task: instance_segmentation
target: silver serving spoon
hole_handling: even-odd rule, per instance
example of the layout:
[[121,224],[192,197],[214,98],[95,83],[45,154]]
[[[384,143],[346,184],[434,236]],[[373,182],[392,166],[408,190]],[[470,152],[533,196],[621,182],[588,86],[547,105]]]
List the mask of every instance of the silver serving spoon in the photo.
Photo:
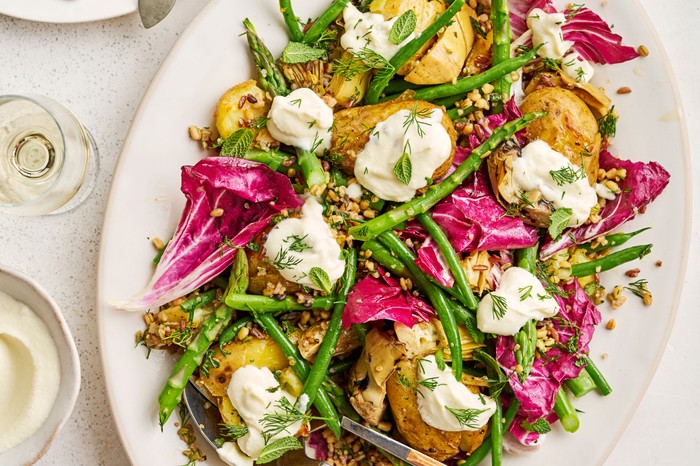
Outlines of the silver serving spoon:
[[138,0],[138,10],[143,26],[147,29],[153,27],[165,18],[171,10],[176,0]]
[[[217,450],[214,440],[219,437],[217,425],[220,421],[218,410],[214,404],[203,394],[202,394],[194,383],[189,382],[186,387],[183,394],[183,400],[188,409],[195,424],[210,445]],[[322,466],[326,463],[308,458],[303,450],[289,451],[277,460],[276,466]]]
[[[445,466],[444,463],[438,461],[385,435],[343,416],[341,423],[343,428],[383,450],[415,466]],[[214,441],[217,437],[219,417],[218,409],[198,388],[191,380],[184,390],[183,399],[195,424],[211,446],[216,449]],[[276,466],[328,466],[326,463],[308,458],[302,449],[286,453],[277,460]]]

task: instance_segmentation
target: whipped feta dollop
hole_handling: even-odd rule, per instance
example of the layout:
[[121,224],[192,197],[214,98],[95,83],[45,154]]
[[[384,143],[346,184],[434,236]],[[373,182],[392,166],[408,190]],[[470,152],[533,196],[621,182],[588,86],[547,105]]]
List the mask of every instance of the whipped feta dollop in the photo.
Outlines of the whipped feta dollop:
[[57,397],[61,379],[60,374],[60,362],[56,345],[46,324],[26,305],[19,302],[4,292],[0,292],[0,454],[19,444],[37,432],[48,417]]
[[561,67],[563,73],[573,79],[580,83],[588,83],[592,78],[595,71],[592,65],[586,60],[581,57],[578,52],[574,51],[563,57]]
[[543,58],[561,59],[572,46],[573,42],[563,40],[563,34],[562,27],[566,20],[564,13],[553,13],[549,14],[538,8],[534,8],[529,14],[527,20],[528,27],[532,33],[532,41],[534,47],[544,44],[538,51],[538,55]]
[[302,209],[300,218],[288,218],[281,221],[271,230],[264,245],[266,257],[278,270],[285,279],[311,288],[323,291],[310,275],[312,268],[321,268],[328,276],[331,286],[342,276],[345,268],[345,262],[341,257],[341,249],[333,235],[331,227],[323,220],[323,208],[314,197],[308,196]]
[[485,425],[495,412],[496,408],[495,402],[490,396],[474,393],[462,383],[456,380],[449,367],[442,370],[438,367],[434,354],[420,359],[417,377],[417,389],[420,394],[417,398],[418,410],[424,422],[432,427],[448,432],[471,431],[478,430]]
[[[252,459],[257,459],[266,445],[263,434],[266,430],[265,419],[266,415],[285,412],[280,406],[280,399],[285,398],[292,407],[296,402],[296,398],[280,386],[270,369],[265,367],[259,368],[253,365],[247,365],[238,369],[233,373],[226,393],[232,404],[249,430],[245,435],[237,440],[237,445],[241,452]],[[295,435],[301,428],[304,423],[300,420],[287,426],[280,432],[270,437],[268,444],[278,439]],[[230,446],[228,453],[233,457],[238,453]]]
[[243,453],[236,443],[227,441],[217,450],[220,459],[230,466],[254,466],[254,459]]
[[592,208],[597,205],[596,187],[590,185],[585,172],[582,168],[572,164],[567,157],[551,148],[545,141],[535,140],[526,145],[522,150],[521,156],[514,160],[512,166],[513,181],[524,191],[539,190],[545,200],[551,202],[555,209],[568,208],[573,211],[568,223],[568,227],[573,227],[581,225],[589,218]]
[[483,333],[492,333],[498,335],[514,335],[521,329],[526,322],[532,319],[541,320],[554,316],[558,313],[559,307],[557,302],[551,295],[547,293],[537,277],[525,269],[513,266],[509,268],[503,273],[497,290],[485,295],[479,304],[477,311],[477,326]]
[[321,154],[330,148],[332,127],[334,119],[332,110],[318,95],[308,88],[298,88],[286,96],[276,96],[273,100],[268,116],[267,129],[275,139],[285,144],[308,151],[313,149],[316,154]]
[[386,21],[382,15],[369,12],[365,13],[360,12],[353,4],[349,2],[343,11],[345,30],[340,39],[340,43],[343,48],[356,54],[364,49],[372,50],[388,61],[397,53],[399,49],[415,37],[415,33],[410,33],[400,44],[393,44],[389,39],[392,28],[398,17]]
[[[428,185],[434,172],[449,158],[452,150],[452,142],[447,131],[441,123],[444,113],[443,109],[434,109],[430,111],[423,111],[412,108],[398,111],[380,123],[372,130],[368,141],[364,147],[356,156],[354,175],[361,185],[382,199],[397,202],[406,202],[413,198],[418,190]],[[410,168],[410,179],[400,179],[396,172],[397,162],[403,157],[407,157]]]

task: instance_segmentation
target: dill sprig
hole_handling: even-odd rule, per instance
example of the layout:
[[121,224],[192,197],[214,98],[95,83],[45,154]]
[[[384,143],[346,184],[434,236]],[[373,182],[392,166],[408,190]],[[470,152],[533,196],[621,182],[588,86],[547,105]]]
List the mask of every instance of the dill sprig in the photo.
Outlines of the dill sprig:
[[568,164],[557,170],[550,170],[549,173],[552,178],[557,184],[558,186],[562,186],[566,184],[571,184],[585,177],[585,172],[583,168],[578,169],[574,169],[573,165]]
[[617,119],[614,113],[614,106],[612,106],[609,112],[598,121],[599,131],[602,137],[607,137],[609,138],[615,136],[616,132],[616,127]]
[[482,426],[477,423],[479,415],[488,410],[486,409],[472,409],[452,408],[446,406],[446,408],[457,420],[460,425],[465,428],[475,430],[479,429]]
[[418,104],[416,103],[411,108],[403,123],[404,133],[405,135],[411,126],[415,125],[417,134],[421,138],[425,136],[425,131],[422,125],[431,126],[431,121],[422,121],[430,118],[431,111],[428,108],[418,109]]
[[431,377],[419,381],[418,383],[422,386],[426,388],[431,391],[434,391],[438,386],[445,385],[438,382],[437,377]]
[[501,296],[491,292],[487,294],[490,295],[492,299],[492,311],[494,318],[498,320],[502,319],[505,315],[508,309],[506,297]]
[[[264,415],[260,422],[263,428],[262,434],[265,444],[269,443],[270,439],[282,432],[287,430],[293,424],[311,418],[291,404],[291,403],[284,395],[274,405],[277,409]],[[295,432],[288,432],[293,435]]]
[[308,246],[304,241],[308,235],[301,236],[295,235],[290,235],[283,240],[284,243],[291,243],[288,248],[290,250],[296,252],[302,252],[306,250],[311,249],[311,246]]
[[532,294],[533,286],[529,285],[518,289],[519,294],[521,302],[527,299],[532,297],[531,292]]
[[281,246],[280,249],[274,259],[273,264],[278,270],[282,270],[294,267],[302,262],[302,259],[289,253],[289,249],[285,249],[285,248]]
[[243,425],[223,424],[219,424],[219,429],[223,436],[228,438],[234,441],[245,436],[248,432],[247,426]]
[[648,281],[645,279],[640,279],[636,281],[629,283],[629,286],[623,287],[638,297],[644,299],[645,295],[649,293],[647,287]]

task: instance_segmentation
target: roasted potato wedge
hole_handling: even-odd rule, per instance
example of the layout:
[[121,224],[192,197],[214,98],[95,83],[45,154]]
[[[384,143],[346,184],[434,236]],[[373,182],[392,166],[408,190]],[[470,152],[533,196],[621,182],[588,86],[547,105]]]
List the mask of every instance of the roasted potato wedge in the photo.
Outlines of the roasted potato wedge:
[[465,75],[476,75],[486,70],[490,66],[492,58],[493,33],[490,29],[483,38],[480,34],[476,34],[473,46],[467,58],[465,65]]
[[257,84],[255,80],[248,80],[231,88],[224,93],[218,102],[215,113],[215,125],[220,136],[225,139],[237,130],[247,125],[251,122],[260,117],[266,116],[270,108],[271,101],[266,97],[265,93]]
[[[356,156],[362,150],[369,139],[371,131],[377,124],[400,110],[412,109],[416,105],[418,111],[425,109],[429,111],[440,108],[428,102],[412,100],[397,100],[380,104],[355,107],[339,111],[335,115],[335,122],[333,128],[330,153],[331,158],[346,174],[353,175]],[[451,119],[445,113],[441,121],[451,139],[453,148],[449,158],[433,173],[433,179],[437,179],[446,173],[452,162],[456,137],[456,133]]]
[[567,89],[571,91],[579,97],[590,109],[597,120],[606,115],[610,112],[612,103],[610,99],[603,90],[589,83],[580,83],[569,77],[558,73],[539,73],[530,82],[524,92],[526,95],[544,87],[559,87]]
[[455,16],[451,24],[438,35],[437,40],[406,76],[405,80],[412,83],[422,85],[438,84],[451,82],[459,77],[468,55],[474,43],[474,32],[470,18],[476,17],[476,13],[466,4]]
[[545,116],[531,123],[526,129],[528,141],[540,139],[546,142],[555,150],[559,152],[569,159],[572,164],[584,167],[590,184],[594,184],[597,178],[598,164],[601,141],[601,137],[598,131],[598,122],[586,104],[572,91],[558,87],[546,87],[532,92],[526,96],[520,107],[523,113],[542,111],[548,112]]
[[216,397],[225,397],[232,374],[241,367],[251,364],[257,367],[266,367],[273,371],[284,369],[289,366],[289,362],[277,344],[270,337],[256,338],[252,337],[241,341],[236,339],[223,346],[223,351],[217,351],[214,357],[219,363],[219,367],[210,367],[208,377],[202,377],[202,382],[212,395]]
[[[370,3],[369,8],[372,13],[382,14],[386,20],[399,16],[409,9],[413,10],[416,15],[417,22],[414,32],[419,33],[426,29],[446,8],[443,1],[438,0],[375,0]],[[415,53],[407,63],[398,70],[398,75],[405,75],[409,73],[420,59],[432,45],[436,39],[432,38]]]
[[250,272],[248,293],[262,295],[269,282],[275,287],[278,283],[285,288],[286,293],[294,293],[300,291],[301,287],[296,283],[287,280],[280,274],[278,269],[266,259],[264,247],[265,241],[269,228],[257,236],[253,242],[259,246],[257,251],[247,248],[245,250],[248,259]]
[[387,395],[398,431],[404,438],[408,444],[417,449],[440,461],[450,458],[458,453],[461,440],[461,432],[447,432],[434,428],[423,421],[417,406],[417,393],[414,387],[417,374],[417,364],[416,360],[403,359],[399,362],[396,370],[387,383]]

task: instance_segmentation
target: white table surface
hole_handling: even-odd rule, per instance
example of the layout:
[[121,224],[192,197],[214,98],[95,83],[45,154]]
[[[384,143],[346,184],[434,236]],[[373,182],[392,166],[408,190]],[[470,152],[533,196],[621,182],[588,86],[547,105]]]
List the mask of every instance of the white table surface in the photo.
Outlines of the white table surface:
[[[82,388],[76,409],[40,465],[127,465],[128,461],[118,438],[106,396],[99,354],[95,313],[98,248],[102,219],[113,169],[136,108],[159,65],[180,33],[207,0],[179,1],[167,19],[151,30],[143,29],[136,14],[90,24],[60,25],[36,23],[0,16],[0,94],[33,92],[48,95],[66,104],[91,131],[99,146],[101,164],[97,188],[85,203],[69,214],[55,217],[23,218],[0,214],[0,263],[26,272],[42,283],[62,308],[75,337],[82,364]],[[689,271],[674,331],[656,375],[643,401],[606,465],[639,465],[700,464],[700,435],[698,431],[700,370],[696,344],[700,320],[697,304],[700,300],[699,274],[694,259],[700,258],[700,228],[697,223],[692,236]],[[675,72],[684,104],[692,155],[700,154],[700,89],[696,83],[700,76],[700,27],[700,3],[695,0],[641,0],[655,22]],[[694,192],[694,218],[700,218],[700,190]],[[700,170],[695,168],[693,184],[700,187]]]

